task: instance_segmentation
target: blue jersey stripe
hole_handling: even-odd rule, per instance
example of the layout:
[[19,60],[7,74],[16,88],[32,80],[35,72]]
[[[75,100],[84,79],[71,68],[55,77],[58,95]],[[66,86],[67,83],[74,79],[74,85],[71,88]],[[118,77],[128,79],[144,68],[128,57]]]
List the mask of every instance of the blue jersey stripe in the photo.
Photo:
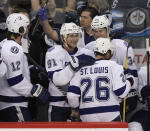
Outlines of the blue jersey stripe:
[[124,71],[124,74],[130,74],[134,76],[134,77],[138,77],[138,73],[137,70],[134,70],[128,69]]
[[67,99],[66,96],[50,96],[50,102],[56,102],[65,101]]
[[56,72],[60,71],[62,69],[58,69],[60,70],[50,71],[49,70],[48,75],[53,82],[53,74]]
[[80,115],[85,115],[92,114],[101,113],[114,112],[120,111],[120,106],[118,105],[114,105],[112,106],[105,106],[95,107],[85,108],[79,109]]
[[120,96],[123,94],[126,89],[126,85],[122,87],[117,90],[114,91],[115,95]]
[[79,87],[75,86],[69,86],[68,91],[69,92],[76,94],[81,95],[81,91]]
[[0,95],[0,101],[2,102],[15,103],[27,102],[28,100],[28,98],[23,96],[15,96],[17,97],[11,96],[4,96]]
[[21,82],[23,79],[24,78],[22,74],[17,76],[16,76],[9,79],[7,79],[9,85],[12,86],[13,86]]

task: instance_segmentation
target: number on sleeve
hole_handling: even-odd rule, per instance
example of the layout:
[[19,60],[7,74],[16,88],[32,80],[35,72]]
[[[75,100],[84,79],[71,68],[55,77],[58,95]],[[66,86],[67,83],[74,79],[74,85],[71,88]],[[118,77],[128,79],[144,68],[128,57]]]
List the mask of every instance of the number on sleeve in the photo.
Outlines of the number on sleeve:
[[49,59],[47,62],[48,68],[51,68],[57,66],[55,59]]

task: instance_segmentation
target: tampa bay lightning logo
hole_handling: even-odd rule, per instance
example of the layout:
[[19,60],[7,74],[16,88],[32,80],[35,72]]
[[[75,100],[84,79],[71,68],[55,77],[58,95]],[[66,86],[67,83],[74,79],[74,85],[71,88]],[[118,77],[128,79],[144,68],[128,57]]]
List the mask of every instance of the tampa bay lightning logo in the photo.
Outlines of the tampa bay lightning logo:
[[11,52],[15,54],[17,54],[19,52],[19,48],[15,46],[11,47]]

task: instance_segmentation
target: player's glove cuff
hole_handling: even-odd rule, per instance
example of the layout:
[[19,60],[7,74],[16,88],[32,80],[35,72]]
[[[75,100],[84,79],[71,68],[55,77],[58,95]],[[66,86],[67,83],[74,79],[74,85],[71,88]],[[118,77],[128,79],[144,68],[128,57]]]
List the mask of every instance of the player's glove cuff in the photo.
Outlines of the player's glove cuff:
[[79,63],[78,59],[74,56],[71,56],[70,66],[73,71],[78,71],[79,69]]

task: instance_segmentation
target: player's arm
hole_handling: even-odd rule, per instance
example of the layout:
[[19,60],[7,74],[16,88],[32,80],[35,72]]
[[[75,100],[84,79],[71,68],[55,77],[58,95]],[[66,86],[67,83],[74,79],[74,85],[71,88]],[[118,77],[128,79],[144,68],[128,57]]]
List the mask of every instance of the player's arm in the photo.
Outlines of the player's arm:
[[53,52],[53,49],[52,51],[48,51],[46,54],[46,62],[45,60],[46,69],[50,78],[55,85],[58,86],[62,86],[68,84],[69,82],[72,78],[74,74],[74,72],[70,67],[70,65],[66,66],[65,67],[65,63],[64,59],[66,58],[62,57],[65,55],[61,54],[61,52],[57,53],[59,52]]
[[6,65],[7,65],[7,69],[6,76],[9,86],[16,92],[21,95],[25,96],[29,96],[30,94],[31,89],[32,85],[28,79],[26,79],[26,78],[23,74],[24,68],[23,64],[24,59],[23,55],[24,55],[22,48],[20,48],[20,46],[15,45],[17,46],[4,45],[1,54],[2,52],[2,55]]
[[69,105],[73,108],[78,108],[79,106],[79,99],[81,95],[81,92],[79,84],[80,81],[79,78],[80,80],[79,73],[78,71],[76,74],[72,79],[70,83],[70,85],[68,89],[67,96],[68,101]]
[[42,24],[43,29],[48,38],[49,38],[55,41],[58,41],[59,37],[58,39],[58,32],[57,34],[56,30],[54,30],[51,26],[48,21],[47,12],[47,11],[46,7],[41,7],[39,12],[38,13],[39,16],[41,16]]
[[74,75],[80,68],[84,66],[93,64],[95,61],[96,60],[92,57],[87,55],[82,54],[84,55],[75,56],[71,56],[70,61],[67,66],[65,64],[67,63],[64,63],[65,56],[62,54],[61,53],[60,49],[59,52],[55,52],[54,50],[51,50],[46,53],[46,69],[48,73],[50,78],[56,86],[62,86],[68,84]]
[[112,67],[113,81],[113,90],[116,96],[121,97],[119,98],[123,98],[127,95],[131,88],[131,84],[129,80],[127,80],[125,75],[124,74],[123,66],[116,64],[115,63]]
[[6,64],[4,62],[1,56],[1,53],[0,56],[0,77],[2,77],[6,74],[7,70]]
[[146,74],[147,73],[145,69],[144,71],[144,68],[141,68],[138,73],[138,89],[139,93],[144,101],[145,100],[150,96],[150,86],[146,84],[148,83],[147,82],[146,79],[147,81]]

